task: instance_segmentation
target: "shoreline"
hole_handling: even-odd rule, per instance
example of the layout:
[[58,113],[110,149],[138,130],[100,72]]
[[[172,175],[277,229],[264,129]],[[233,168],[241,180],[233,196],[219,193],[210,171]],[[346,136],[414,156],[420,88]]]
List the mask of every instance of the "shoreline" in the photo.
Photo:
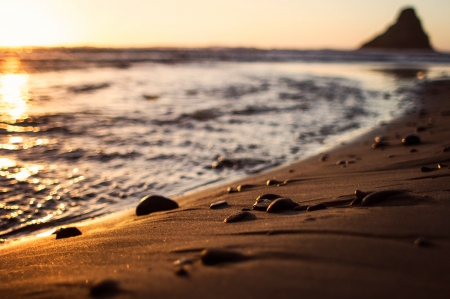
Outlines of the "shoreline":
[[[450,194],[448,187],[450,172],[450,150],[443,152],[450,144],[450,80],[426,82],[418,112],[404,116],[329,151],[324,162],[320,162],[318,155],[243,178],[227,186],[246,185],[243,192],[227,193],[225,186],[204,189],[176,198],[180,205],[178,209],[138,217],[134,215],[134,209],[75,224],[83,233],[79,236],[55,241],[55,235],[1,245],[0,289],[7,298],[30,296],[40,298],[95,297],[94,291],[100,285],[101,292],[121,298],[145,297],[153,295],[175,298],[182,296],[190,298],[227,298],[231,296],[292,298],[301,295],[314,298],[379,298],[385,296],[400,298],[443,298],[450,289],[446,280],[450,271],[450,224],[447,216],[450,211]],[[326,209],[312,212],[300,211],[286,211],[272,214],[259,211],[250,211],[255,217],[236,223],[223,223],[224,219],[231,214],[252,206],[256,197],[265,193],[275,193],[292,199],[302,206],[325,203]],[[405,193],[373,207],[349,206],[357,189],[365,191],[400,190]],[[211,266],[202,261],[201,252],[209,248],[219,248],[241,257]],[[402,146],[400,138],[420,127],[421,143],[413,146]],[[380,135],[388,137],[388,145],[372,149],[373,138]],[[229,205],[217,210],[209,210],[209,204],[225,199]],[[290,181],[282,186],[266,186],[266,180]],[[340,165],[337,161],[353,161]],[[424,172],[420,167],[427,167],[431,170]],[[424,242],[414,245],[420,237]]]

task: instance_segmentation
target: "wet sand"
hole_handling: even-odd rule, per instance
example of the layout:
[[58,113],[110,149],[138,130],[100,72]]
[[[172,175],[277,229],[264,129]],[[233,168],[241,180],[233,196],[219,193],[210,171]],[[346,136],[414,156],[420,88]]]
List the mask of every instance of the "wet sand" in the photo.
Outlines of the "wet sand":
[[[68,238],[56,239],[55,235],[3,244],[0,249],[0,290],[3,298],[162,298],[384,298],[447,298],[450,291],[450,217],[450,81],[436,81],[428,84],[423,91],[422,101],[415,112],[384,126],[352,142],[334,149],[327,153],[249,177],[229,185],[200,191],[177,199],[180,208],[139,217],[131,210],[93,221],[74,224],[83,234]],[[326,208],[307,211],[302,208],[272,212],[249,210],[240,221],[227,223],[223,219],[244,209],[251,209],[257,196],[269,193],[292,199],[303,208],[324,202]],[[368,191],[393,190],[397,192],[378,194],[365,204],[352,204],[355,190]],[[422,141],[419,145],[402,146],[402,137],[417,130]],[[372,148],[376,136],[388,137],[386,145]],[[228,204],[210,210],[210,204],[224,199]],[[267,185],[267,180],[288,181],[284,184]],[[242,191],[229,193],[226,188],[239,186]]]

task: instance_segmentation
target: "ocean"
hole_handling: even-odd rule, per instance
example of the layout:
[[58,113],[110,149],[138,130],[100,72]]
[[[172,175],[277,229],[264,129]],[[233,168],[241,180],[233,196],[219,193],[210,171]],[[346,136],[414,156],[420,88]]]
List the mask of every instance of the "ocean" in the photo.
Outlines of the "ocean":
[[0,51],[0,240],[34,234],[42,230],[135,207],[142,197],[152,194],[172,197],[217,184],[229,182],[244,176],[318,154],[354,138],[403,114],[416,112],[416,101],[420,100],[420,83],[431,79],[448,78],[450,71],[450,55],[433,53],[429,54],[360,52],[235,49],[103,49],[80,48],[76,49],[22,49],[17,52]]

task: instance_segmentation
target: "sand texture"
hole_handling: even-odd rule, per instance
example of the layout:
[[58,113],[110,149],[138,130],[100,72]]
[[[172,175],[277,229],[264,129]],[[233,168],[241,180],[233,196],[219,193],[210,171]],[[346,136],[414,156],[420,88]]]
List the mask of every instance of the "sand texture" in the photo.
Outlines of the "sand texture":
[[[83,235],[58,239],[53,235],[26,241],[9,242],[0,246],[0,298],[450,298],[450,81],[429,82],[422,91],[422,99],[416,111],[352,142],[319,156],[249,177],[229,185],[205,190],[176,199],[179,204],[177,209],[138,216],[131,210],[96,221],[74,224]],[[257,197],[264,194],[275,194],[293,200],[294,206],[288,200],[279,204],[273,213],[251,209]],[[363,192],[389,190],[372,196],[361,205],[355,202],[355,189]],[[402,137],[417,130],[421,140],[419,145],[402,146]],[[385,136],[388,144],[372,147],[375,136]],[[229,193],[226,188],[239,186],[242,191]],[[210,208],[210,204],[223,200],[227,202]],[[267,185],[267,180],[278,180],[278,184]],[[226,217],[243,212],[225,223]]]

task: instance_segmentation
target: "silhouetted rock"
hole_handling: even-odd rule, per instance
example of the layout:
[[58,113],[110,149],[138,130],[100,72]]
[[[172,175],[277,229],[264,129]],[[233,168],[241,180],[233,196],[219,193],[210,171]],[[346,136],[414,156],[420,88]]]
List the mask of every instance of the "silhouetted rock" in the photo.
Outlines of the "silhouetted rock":
[[141,199],[141,200],[139,204],[136,209],[136,214],[137,216],[146,215],[155,212],[175,209],[178,208],[178,204],[174,201],[165,197],[156,195],[150,195],[152,196],[147,196]]
[[63,227],[53,233],[56,234],[56,239],[60,239],[73,237],[77,236],[82,235],[81,231],[78,228],[74,227],[69,227],[65,228]]
[[433,51],[428,38],[421,25],[421,21],[417,17],[413,8],[407,8],[402,10],[395,24],[391,26],[382,34],[376,37],[370,41],[362,45],[360,49],[373,49],[396,50],[410,50]]

